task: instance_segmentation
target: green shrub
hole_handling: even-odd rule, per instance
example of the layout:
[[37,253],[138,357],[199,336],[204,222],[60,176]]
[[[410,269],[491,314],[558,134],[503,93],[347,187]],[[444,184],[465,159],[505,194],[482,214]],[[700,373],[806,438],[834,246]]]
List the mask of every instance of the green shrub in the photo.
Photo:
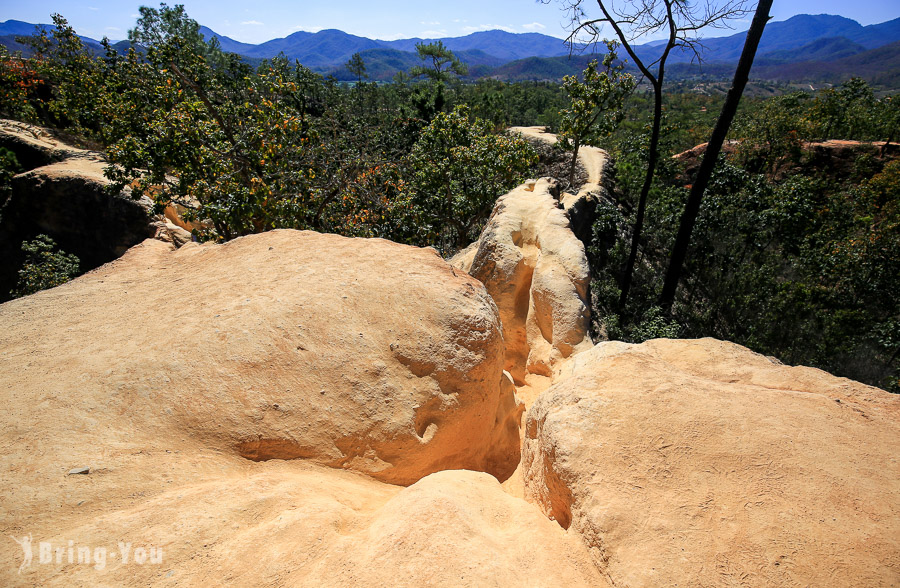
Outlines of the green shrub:
[[79,273],[79,260],[77,256],[56,250],[56,244],[49,236],[41,234],[37,236],[34,240],[23,242],[22,249],[26,254],[24,266],[19,270],[19,280],[13,296],[20,297],[60,285],[76,277]]

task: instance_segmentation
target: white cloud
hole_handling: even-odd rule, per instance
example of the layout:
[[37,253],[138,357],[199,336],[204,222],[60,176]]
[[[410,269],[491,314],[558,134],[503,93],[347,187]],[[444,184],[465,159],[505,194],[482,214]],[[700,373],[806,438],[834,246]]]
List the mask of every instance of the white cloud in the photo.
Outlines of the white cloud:
[[100,9],[97,7],[91,6],[87,6],[88,10],[94,11],[98,11]]
[[441,23],[438,21],[421,21],[420,24],[426,26],[439,26]]
[[254,20],[250,20],[248,21],[244,21],[239,24],[243,25],[262,26],[264,25],[264,23]]
[[419,33],[418,36],[422,38],[433,38],[442,37],[447,35],[447,30],[427,30]]
[[516,32],[514,28],[510,26],[505,25],[489,24],[484,24],[477,26],[466,26],[461,28],[465,32],[470,33],[482,31],[499,30],[511,33],[515,33]]
[[110,26],[105,28],[106,31],[115,32],[120,32],[121,30],[120,28],[112,26]]
[[526,24],[522,25],[522,28],[528,30],[542,30],[546,29],[546,26],[542,24],[537,22],[532,22],[534,23]]

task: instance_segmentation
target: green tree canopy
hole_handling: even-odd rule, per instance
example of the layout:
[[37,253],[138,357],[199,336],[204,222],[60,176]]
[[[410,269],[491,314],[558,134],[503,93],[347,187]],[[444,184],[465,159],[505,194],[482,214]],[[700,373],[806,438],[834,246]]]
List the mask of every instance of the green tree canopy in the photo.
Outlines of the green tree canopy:
[[349,71],[353,74],[357,76],[357,80],[360,84],[363,79],[367,79],[368,77],[365,63],[359,52],[353,54],[346,64]]
[[471,119],[468,106],[458,106],[450,113],[439,113],[424,131],[411,152],[410,159],[414,172],[411,182],[414,203],[419,207],[424,228],[429,234],[428,241],[436,244],[444,254],[465,246],[476,239],[497,198],[523,181],[537,160],[537,155],[526,141],[517,136],[493,134],[489,123],[480,119]]
[[416,51],[419,58],[423,61],[425,65],[412,67],[409,74],[415,77],[424,76],[435,82],[449,82],[456,76],[464,76],[468,74],[468,68],[440,41],[429,43],[420,42],[416,44]]
[[583,143],[595,141],[612,133],[624,117],[623,103],[636,84],[632,75],[623,72],[625,65],[622,61],[617,63],[616,42],[606,41],[608,52],[603,61],[603,69],[600,70],[597,60],[592,60],[583,72],[581,80],[574,76],[564,76],[563,85],[570,98],[570,106],[561,112],[561,117],[559,138],[565,148],[573,152],[569,176],[569,184],[573,184],[579,148]]
[[79,260],[76,256],[57,250],[56,244],[49,236],[41,234],[33,240],[22,243],[22,249],[25,254],[25,264],[19,271],[19,280],[13,296],[18,297],[29,295],[44,289],[51,288],[62,284],[79,275]]

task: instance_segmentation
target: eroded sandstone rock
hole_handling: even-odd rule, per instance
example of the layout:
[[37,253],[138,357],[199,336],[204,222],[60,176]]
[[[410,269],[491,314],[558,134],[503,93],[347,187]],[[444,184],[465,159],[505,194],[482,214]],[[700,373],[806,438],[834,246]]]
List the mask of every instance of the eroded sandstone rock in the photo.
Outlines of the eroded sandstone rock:
[[[478,281],[449,267],[435,252],[386,242],[294,231],[275,231],[216,245],[189,244],[176,251],[160,241],[146,241],[120,259],[66,285],[0,306],[0,382],[16,400],[4,417],[17,425],[3,430],[14,437],[39,419],[55,431],[43,452],[66,451],[73,441],[90,453],[113,438],[130,437],[139,448],[172,436],[193,438],[204,445],[255,460],[303,458],[334,467],[359,471],[391,483],[408,484],[441,469],[462,468],[486,471],[504,480],[519,462],[518,422],[521,411],[503,368],[504,354],[497,308]],[[54,399],[40,415],[36,412],[49,394]]]
[[[587,176],[584,185],[571,186],[569,191],[561,193],[559,200],[569,219],[572,231],[588,247],[592,238],[592,227],[597,217],[596,210],[602,200],[612,201],[610,194],[612,183],[610,179],[612,164],[611,158],[605,150],[584,144],[579,150],[578,161],[583,166]],[[531,127],[511,127],[510,131],[518,133],[530,140],[555,145],[558,141],[557,135],[546,132],[545,126],[535,126]]]
[[499,308],[506,344],[506,367],[517,384],[523,384],[527,372],[550,376],[563,359],[590,347],[589,329],[589,271],[583,245],[572,232],[567,218],[553,194],[554,184],[547,178],[521,186],[499,199],[481,236],[475,244],[450,261],[482,282]]
[[0,301],[15,287],[24,257],[21,247],[23,241],[34,239],[39,234],[49,235],[63,251],[77,255],[83,272],[121,256],[129,248],[154,235],[150,213],[153,204],[146,197],[135,201],[127,190],[117,194],[109,192],[110,183],[102,173],[106,164],[99,153],[80,149],[64,144],[39,127],[0,119],[0,145],[12,150],[26,170],[13,178],[11,194],[6,202],[0,202]]
[[[607,585],[576,537],[566,533],[533,506],[505,494],[496,480],[485,473],[450,471],[433,474],[406,488],[388,485],[357,474],[296,462],[252,463],[202,450],[180,455],[149,451],[132,457],[128,466],[111,470],[93,484],[69,477],[68,490],[82,505],[52,509],[12,536],[31,533],[36,551],[40,542],[68,549],[68,541],[92,548],[89,564],[40,564],[37,552],[31,565],[18,575],[22,550],[10,539],[0,543],[4,564],[0,570],[0,584],[55,586],[148,586],[153,584],[335,587],[358,586],[537,586],[556,585],[601,588]],[[163,474],[169,483],[140,479],[148,468]],[[92,550],[99,546],[107,550],[101,570]],[[128,545],[130,561],[123,565],[118,541]],[[148,553],[142,565],[133,563],[137,549]]]
[[900,558],[900,397],[811,368],[787,367],[734,344],[706,339],[693,341],[655,340],[637,346],[609,341],[571,359],[555,385],[539,397],[526,416],[523,462],[526,495],[564,527],[580,534],[599,568],[618,586],[723,585],[888,586],[897,582]]

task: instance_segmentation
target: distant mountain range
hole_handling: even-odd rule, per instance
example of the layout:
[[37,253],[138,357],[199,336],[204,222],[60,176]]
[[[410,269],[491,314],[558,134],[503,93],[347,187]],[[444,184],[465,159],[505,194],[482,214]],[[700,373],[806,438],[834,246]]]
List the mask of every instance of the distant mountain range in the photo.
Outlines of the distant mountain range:
[[[399,71],[405,71],[420,63],[415,53],[415,43],[441,41],[470,66],[470,77],[492,77],[511,80],[558,80],[563,76],[580,72],[593,56],[580,54],[569,57],[569,49],[561,39],[537,33],[515,34],[497,30],[474,33],[466,36],[435,39],[374,40],[331,29],[314,33],[300,32],[256,45],[239,42],[202,26],[201,31],[207,39],[217,38],[223,50],[239,54],[253,61],[276,56],[281,53],[320,73],[333,75],[340,80],[356,79],[344,66],[354,53],[361,53],[371,80],[389,80]],[[797,15],[787,21],[768,23],[757,54],[754,76],[781,81],[840,81],[852,74],[867,76],[895,89],[900,80],[898,62],[900,35],[900,18],[876,25],[863,26],[851,19],[830,15]],[[675,74],[687,76],[731,71],[723,65],[736,63],[742,50],[745,32],[728,36],[703,39],[703,68],[691,64],[695,56],[685,52],[675,52],[669,57]],[[32,34],[36,25],[10,20],[0,24],[0,42],[12,50],[23,50],[14,37]],[[638,46],[636,50],[642,58],[652,61],[663,49],[659,41]],[[101,47],[96,40],[82,37],[87,45],[96,50]],[[123,40],[117,46],[128,46]]]
[[[893,90],[900,90],[900,18],[874,25],[865,26],[844,17],[828,15],[797,15],[785,21],[768,23],[757,53],[752,76],[757,79],[788,82],[840,83],[854,76],[862,77],[874,85]],[[700,78],[730,78],[742,50],[746,32],[703,40],[702,64],[695,63],[693,54],[675,52],[670,57],[669,79]],[[520,80],[559,79],[564,76],[577,74],[585,68],[592,56],[576,55],[572,57],[534,57],[507,63],[493,70],[490,75],[499,79]],[[641,58],[651,62],[663,51],[661,42],[653,42],[636,47],[636,51]]]
[[[53,25],[45,24],[36,24],[13,20],[8,20],[4,22],[0,22],[0,45],[3,45],[11,51],[20,51],[27,56],[30,51],[28,47],[16,40],[17,37],[30,36],[35,34],[38,28],[42,28],[49,31],[55,28]],[[95,52],[99,53],[103,51],[103,47],[99,41],[85,36],[80,36],[84,44]],[[118,50],[122,51],[126,50],[131,44],[127,41],[118,41],[112,45]]]

